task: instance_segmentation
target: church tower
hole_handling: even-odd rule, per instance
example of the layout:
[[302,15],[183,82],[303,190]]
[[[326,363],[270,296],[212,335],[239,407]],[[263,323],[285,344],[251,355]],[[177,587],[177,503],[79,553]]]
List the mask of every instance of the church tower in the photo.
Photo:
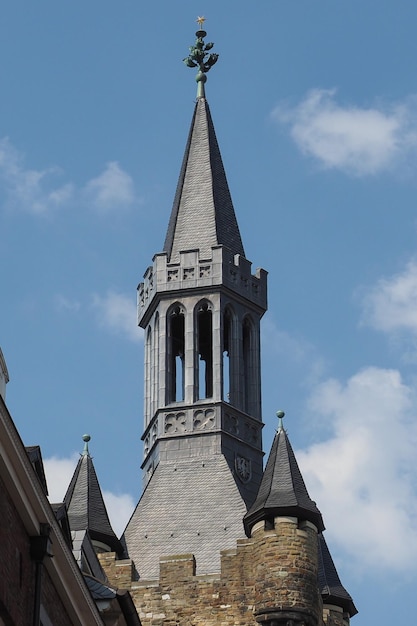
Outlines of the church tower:
[[160,556],[166,554],[168,543],[170,554],[194,553],[198,573],[218,573],[220,568],[220,549],[233,548],[242,531],[242,518],[255,499],[262,476],[262,436],[260,368],[260,321],[267,307],[266,271],[259,269],[253,273],[245,254],[205,92],[207,73],[219,56],[210,51],[214,44],[204,42],[203,18],[199,18],[200,29],[185,61],[187,66],[197,68],[197,98],[163,250],[157,254],[138,288],[138,322],[145,334],[144,452],[143,459],[144,492],[122,538],[141,578],[158,578]]

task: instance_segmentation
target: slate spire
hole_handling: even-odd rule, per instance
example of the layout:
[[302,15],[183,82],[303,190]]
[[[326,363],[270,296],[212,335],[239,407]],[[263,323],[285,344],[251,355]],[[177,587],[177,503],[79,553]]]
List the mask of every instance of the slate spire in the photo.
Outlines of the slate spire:
[[207,79],[206,74],[217,60],[218,55],[208,52],[214,44],[204,42],[205,30],[197,30],[196,35],[197,39],[195,45],[190,47],[190,55],[184,61],[188,67],[200,67],[196,79],[198,86],[196,103],[171,214],[163,250],[171,263],[179,260],[179,252],[193,249],[200,249],[200,258],[210,259],[212,256],[211,247],[221,245],[226,246],[235,254],[244,255],[244,250],[220,152],[208,104],[205,97],[204,85]]
[[258,493],[257,497],[253,505],[244,517],[244,525],[247,536],[251,535],[252,527],[260,520],[271,520],[275,517],[282,516],[290,516],[312,522],[320,532],[324,530],[324,526],[321,514],[314,501],[312,501],[308,493],[287,434],[282,425],[283,411],[276,413],[280,419],[280,424],[274,440]]
[[111,526],[93,462],[88,449],[89,435],[84,435],[83,439],[85,443],[83,453],[81,454],[71,481],[65,496],[64,501],[67,507],[71,531],[84,530],[88,532],[92,541],[96,541],[106,545],[120,556],[123,556],[123,548]]

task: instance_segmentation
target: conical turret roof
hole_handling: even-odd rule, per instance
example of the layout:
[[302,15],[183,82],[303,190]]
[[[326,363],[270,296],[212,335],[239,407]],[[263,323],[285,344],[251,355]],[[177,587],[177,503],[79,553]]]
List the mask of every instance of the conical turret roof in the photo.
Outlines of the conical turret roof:
[[256,500],[244,518],[245,533],[250,536],[252,527],[259,521],[266,520],[279,516],[291,516],[310,521],[321,531],[325,529],[321,514],[314,501],[310,498],[300,471],[290,442],[284,429],[281,425],[275,436]]
[[329,604],[337,606],[348,612],[350,617],[354,616],[358,612],[349,593],[345,589],[340,580],[335,566],[326,542],[322,534],[320,532],[318,546],[318,562],[319,566],[318,573],[320,591],[324,604]]
[[171,262],[179,262],[179,252],[199,248],[201,258],[212,258],[212,246],[225,245],[235,254],[244,255],[244,250],[215,132],[208,104],[205,97],[199,97],[196,103],[172,210],[164,246],[164,250]]
[[88,447],[89,435],[84,435],[85,446],[78,462],[73,476],[65,496],[64,501],[67,507],[71,531],[87,530],[92,541],[96,540],[107,545],[119,555],[123,555],[123,548],[110,523],[92,458],[89,453]]

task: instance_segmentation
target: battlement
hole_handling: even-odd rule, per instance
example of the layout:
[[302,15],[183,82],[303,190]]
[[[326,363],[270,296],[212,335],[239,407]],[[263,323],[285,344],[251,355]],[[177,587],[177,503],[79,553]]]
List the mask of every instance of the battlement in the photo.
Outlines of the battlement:
[[154,256],[154,263],[146,270],[143,281],[138,285],[138,323],[142,326],[147,325],[144,321],[148,307],[155,297],[159,294],[176,292],[193,288],[205,290],[222,285],[265,310],[267,306],[267,272],[259,268],[252,274],[252,263],[238,254],[233,256],[227,248],[215,245],[212,249],[212,259],[201,259],[199,249],[180,252],[180,263],[169,263],[167,253],[160,253]]
[[[237,624],[261,624],[268,626],[290,622],[297,626],[348,626],[349,618],[338,606],[322,606],[317,575],[317,529],[310,523],[300,523],[296,518],[276,517],[271,528],[260,522],[251,538],[237,540],[234,547],[220,551],[221,564],[220,573],[199,575],[196,571],[196,559],[193,553],[173,554],[159,557],[159,576],[154,579],[143,579],[134,575],[129,561],[123,561],[121,567],[117,569],[116,553],[109,553],[100,559],[111,584],[118,585],[123,574],[123,584],[129,589],[139,613],[143,626],[186,624],[192,623],[198,626],[233,626]],[[167,528],[167,550],[171,544]],[[132,575],[130,583],[126,578],[130,571]],[[300,570],[300,559],[303,566]]]

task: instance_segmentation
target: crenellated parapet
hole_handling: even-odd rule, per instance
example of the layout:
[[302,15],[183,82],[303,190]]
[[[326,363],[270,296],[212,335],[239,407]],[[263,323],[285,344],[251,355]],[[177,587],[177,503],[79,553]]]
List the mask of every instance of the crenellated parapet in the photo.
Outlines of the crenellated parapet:
[[148,320],[148,313],[155,298],[182,292],[190,289],[209,291],[214,287],[223,286],[245,300],[250,302],[264,312],[267,307],[267,272],[262,269],[257,269],[255,274],[252,274],[252,263],[239,254],[234,255],[226,248],[222,246],[212,247],[212,259],[200,258],[200,250],[189,250],[180,253],[180,263],[169,263],[167,253],[160,253],[154,256],[153,265],[146,270],[143,281],[138,285],[138,322],[140,326],[145,327]]

